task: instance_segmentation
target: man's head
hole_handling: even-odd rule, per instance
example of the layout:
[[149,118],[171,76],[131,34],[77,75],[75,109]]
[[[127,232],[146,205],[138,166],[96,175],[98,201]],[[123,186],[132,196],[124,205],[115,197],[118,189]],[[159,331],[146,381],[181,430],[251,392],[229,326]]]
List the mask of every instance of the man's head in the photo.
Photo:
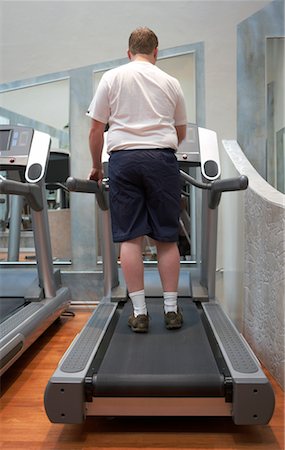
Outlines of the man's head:
[[146,27],[140,27],[132,32],[129,38],[129,49],[128,54],[134,56],[139,55],[137,54],[143,55],[154,56],[156,58],[157,55],[158,39],[154,32]]

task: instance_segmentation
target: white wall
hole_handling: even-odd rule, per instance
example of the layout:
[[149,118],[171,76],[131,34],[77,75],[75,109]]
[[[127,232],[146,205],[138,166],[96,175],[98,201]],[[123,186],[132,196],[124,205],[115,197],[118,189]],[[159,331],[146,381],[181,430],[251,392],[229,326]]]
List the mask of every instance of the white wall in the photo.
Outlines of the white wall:
[[234,138],[236,134],[236,25],[241,21],[266,5],[271,1],[213,1],[88,1],[36,1],[13,1],[3,0],[1,6],[2,11],[0,56],[1,56],[0,82],[7,82],[111,60],[126,57],[127,41],[131,30],[140,25],[150,26],[158,35],[161,49],[204,41],[205,46],[206,122],[206,126],[217,131],[219,138]]

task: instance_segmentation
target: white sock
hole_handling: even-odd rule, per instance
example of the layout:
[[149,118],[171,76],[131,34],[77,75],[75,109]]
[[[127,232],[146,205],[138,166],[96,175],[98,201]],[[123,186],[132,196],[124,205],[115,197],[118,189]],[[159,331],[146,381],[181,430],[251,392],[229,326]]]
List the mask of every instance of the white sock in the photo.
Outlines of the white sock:
[[142,314],[147,315],[147,309],[145,299],[145,295],[144,290],[140,290],[135,292],[129,293],[129,298],[130,296],[133,305],[134,315],[136,317]]
[[165,292],[163,293],[164,299],[164,310],[166,314],[169,312],[173,312],[177,313],[177,292]]

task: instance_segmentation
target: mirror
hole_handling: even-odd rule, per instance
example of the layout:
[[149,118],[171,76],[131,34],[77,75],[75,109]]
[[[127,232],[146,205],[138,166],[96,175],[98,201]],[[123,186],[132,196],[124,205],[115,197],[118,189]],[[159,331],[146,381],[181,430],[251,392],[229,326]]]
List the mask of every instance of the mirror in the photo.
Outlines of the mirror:
[[285,171],[285,135],[284,106],[284,81],[285,77],[284,60],[284,37],[278,38],[267,38],[266,43],[266,71],[267,79],[266,83],[267,91],[267,134],[266,157],[267,180],[270,184],[281,192],[285,194],[285,181],[284,177]]
[[[47,173],[46,188],[53,255],[55,261],[61,261],[70,260],[71,256],[70,234],[69,199],[68,193],[59,185],[66,180],[69,170],[69,78],[63,79],[11,89],[0,93],[0,124],[15,124],[28,126],[51,135],[51,145],[50,160]],[[28,261],[34,259],[34,246],[32,233],[31,214],[27,205],[23,204],[20,218],[14,217],[16,213],[13,207],[13,196],[1,196],[0,202],[1,248],[5,250],[2,254],[2,259]],[[9,254],[9,226],[11,221],[19,222],[20,244],[20,252],[15,254],[15,250]],[[9,176],[16,177],[15,173]]]

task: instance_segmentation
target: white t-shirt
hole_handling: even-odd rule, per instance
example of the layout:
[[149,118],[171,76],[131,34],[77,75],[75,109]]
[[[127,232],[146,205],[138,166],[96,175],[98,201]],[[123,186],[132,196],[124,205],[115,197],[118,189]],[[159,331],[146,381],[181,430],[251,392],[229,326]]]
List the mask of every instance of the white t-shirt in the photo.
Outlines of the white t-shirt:
[[125,149],[156,148],[170,148],[177,150],[178,144],[175,126],[186,125],[187,121],[184,97],[178,80],[167,74],[152,63],[141,61],[133,61],[124,65],[111,70],[104,74],[88,110],[87,115],[98,121],[109,124],[107,147],[108,152]]

